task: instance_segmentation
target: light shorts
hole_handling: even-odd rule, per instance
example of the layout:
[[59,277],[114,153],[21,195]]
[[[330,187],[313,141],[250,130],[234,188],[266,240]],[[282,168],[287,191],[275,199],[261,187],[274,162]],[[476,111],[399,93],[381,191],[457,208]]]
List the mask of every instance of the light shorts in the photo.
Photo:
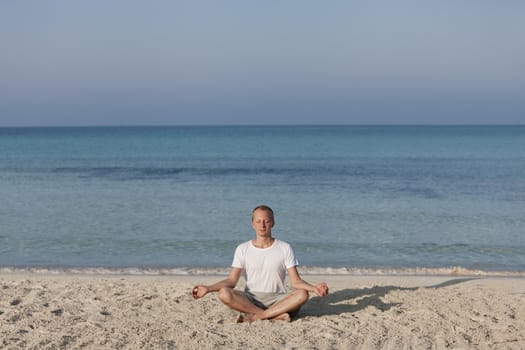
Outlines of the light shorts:
[[242,293],[247,299],[258,307],[265,309],[269,308],[271,306],[284,298],[289,294],[285,293],[270,293],[256,292],[246,291]]
[[[241,293],[251,302],[258,307],[262,309],[266,309],[283,299],[289,295],[288,293],[272,293],[254,292],[246,291]],[[289,311],[288,313],[292,319],[297,317],[299,311],[299,307],[297,310]]]

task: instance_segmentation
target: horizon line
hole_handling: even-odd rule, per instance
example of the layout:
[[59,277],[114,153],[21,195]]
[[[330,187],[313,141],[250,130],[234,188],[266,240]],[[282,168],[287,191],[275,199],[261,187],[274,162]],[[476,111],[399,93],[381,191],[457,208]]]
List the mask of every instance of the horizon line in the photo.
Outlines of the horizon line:
[[459,124],[445,123],[442,124],[438,123],[425,124],[397,123],[373,124],[349,123],[332,123],[324,124],[320,123],[298,124],[211,124],[106,124],[91,124],[70,125],[66,124],[50,125],[0,125],[0,128],[127,128],[138,128],[143,127],[147,128],[168,127],[186,127],[190,128],[207,127],[480,127],[525,126],[525,123],[486,123],[482,124],[466,123],[457,123]]

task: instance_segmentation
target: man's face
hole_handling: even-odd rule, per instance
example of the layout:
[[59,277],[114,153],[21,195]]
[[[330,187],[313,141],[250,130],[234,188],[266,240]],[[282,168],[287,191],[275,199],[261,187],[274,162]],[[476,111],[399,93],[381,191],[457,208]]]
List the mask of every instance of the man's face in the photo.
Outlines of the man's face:
[[253,213],[252,226],[255,231],[258,235],[268,236],[271,235],[271,230],[274,224],[272,217],[270,213],[262,209],[258,209]]

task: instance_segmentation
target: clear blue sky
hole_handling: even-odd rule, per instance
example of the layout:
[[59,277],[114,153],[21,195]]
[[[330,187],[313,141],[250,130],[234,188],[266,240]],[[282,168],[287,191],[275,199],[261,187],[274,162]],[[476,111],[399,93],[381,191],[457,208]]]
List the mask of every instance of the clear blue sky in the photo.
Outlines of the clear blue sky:
[[0,126],[57,125],[310,124],[525,124],[525,1],[453,0],[348,1],[270,0],[207,1],[63,0],[1,0],[0,5]]

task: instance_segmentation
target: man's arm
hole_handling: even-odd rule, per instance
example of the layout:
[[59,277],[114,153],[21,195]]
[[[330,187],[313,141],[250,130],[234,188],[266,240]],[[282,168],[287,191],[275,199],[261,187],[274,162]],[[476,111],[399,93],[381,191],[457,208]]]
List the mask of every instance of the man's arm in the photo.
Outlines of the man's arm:
[[216,292],[225,287],[231,288],[235,288],[241,275],[242,269],[238,268],[232,267],[229,276],[225,279],[218,282],[212,285],[207,286],[205,285],[198,285],[193,287],[192,291],[192,295],[194,299],[198,299],[203,297],[210,292]]
[[312,292],[321,297],[328,295],[328,287],[326,283],[322,282],[316,285],[313,285],[303,280],[300,276],[295,266],[288,269],[288,275],[290,279],[291,284],[294,289],[303,289],[309,292]]

